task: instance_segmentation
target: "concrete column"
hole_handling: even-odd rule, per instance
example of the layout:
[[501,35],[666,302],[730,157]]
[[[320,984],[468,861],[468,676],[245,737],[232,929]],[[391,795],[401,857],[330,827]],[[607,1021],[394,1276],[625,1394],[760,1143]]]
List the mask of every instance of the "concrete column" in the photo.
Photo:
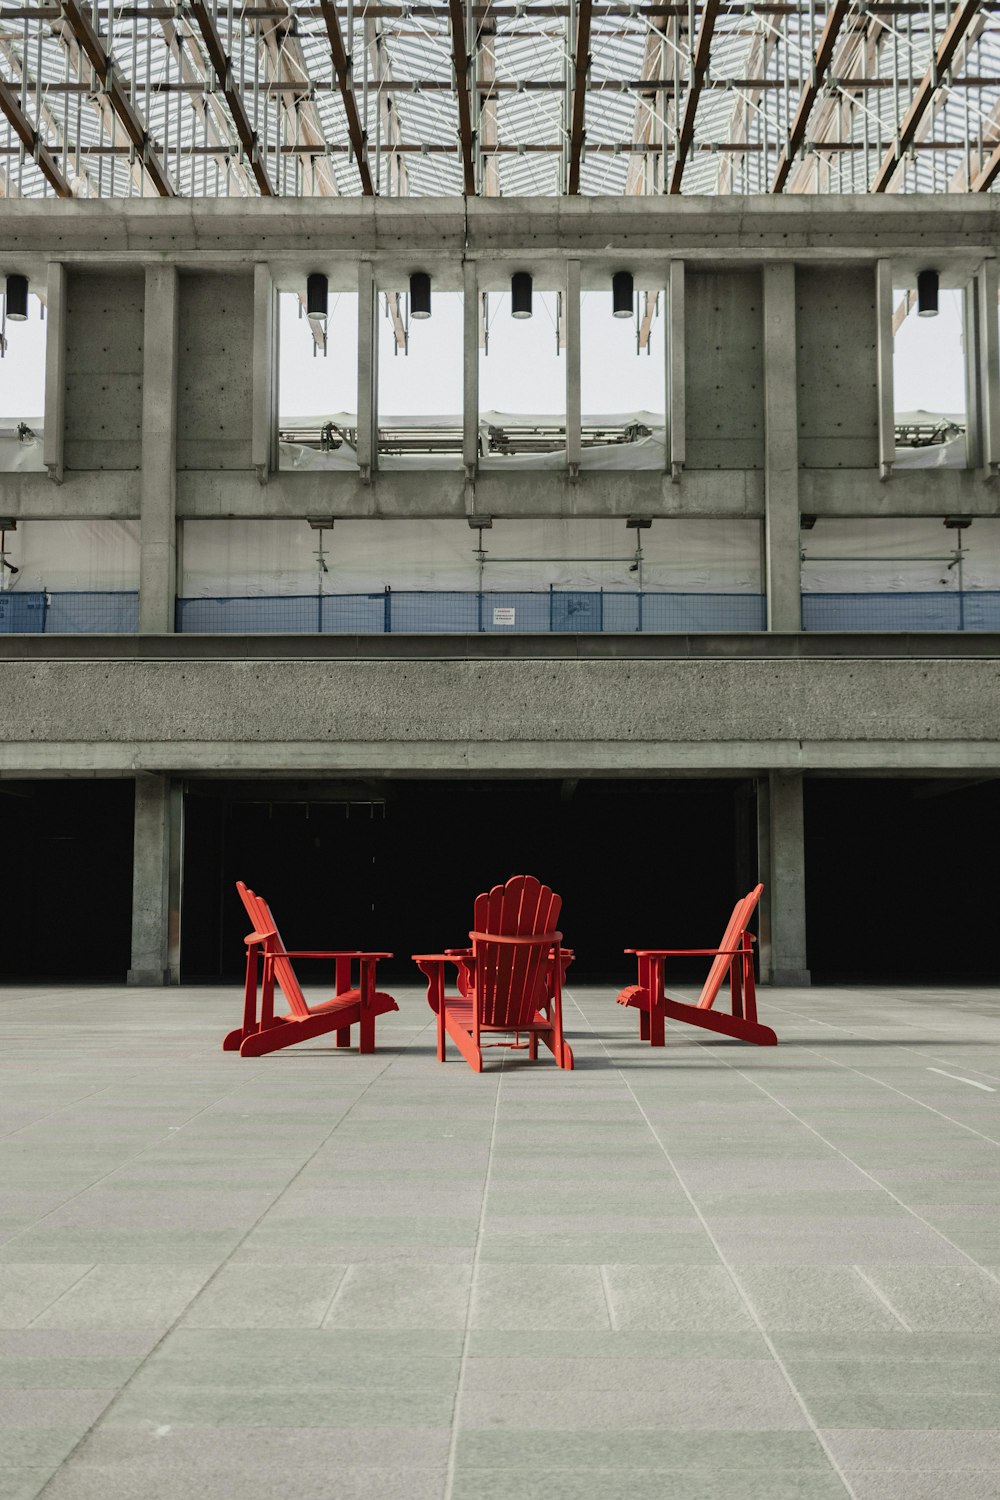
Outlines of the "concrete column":
[[978,382],[979,440],[981,465],[984,477],[992,478],[1000,471],[1000,337],[998,333],[998,277],[997,262],[991,258],[983,263],[970,294],[975,296],[978,325],[978,347],[979,359]]
[[173,266],[151,266],[145,272],[143,372],[139,627],[141,633],[165,633],[174,631],[177,581],[176,463],[178,332],[178,276]]
[[252,403],[251,458],[259,483],[266,484],[270,473],[275,465],[276,450],[277,338],[277,317],[276,294],[269,267],[263,264],[255,264],[254,270],[253,388]]
[[466,260],[463,264],[463,463],[467,481],[474,482],[478,469],[479,431],[479,312],[478,267],[474,260]]
[[570,478],[575,479],[579,474],[582,444],[581,439],[582,412],[581,407],[581,351],[580,260],[568,260],[566,268],[565,312],[566,316],[566,463]]
[[358,345],[358,429],[357,456],[362,482],[368,483],[377,467],[377,394],[378,390],[377,295],[374,279],[374,269],[371,261],[361,261],[359,267]]
[[671,261],[669,268],[666,292],[665,387],[668,438],[665,459],[665,466],[673,483],[679,483],[686,459],[686,424],[685,267],[683,261]]
[[772,773],[758,784],[758,854],[759,876],[765,887],[760,909],[759,957],[762,981],[779,986],[807,986],[811,981],[806,959],[805,861],[803,808],[803,777],[797,773]]
[[63,264],[50,263],[48,267],[46,295],[46,359],[44,404],[43,460],[50,479],[57,483],[62,483],[64,466],[66,359],[66,268]]
[[764,267],[765,505],[764,547],[768,629],[778,631],[799,631],[801,627],[801,559],[798,475],[795,266],[791,264],[773,264]]
[[894,341],[893,326],[893,283],[891,262],[880,259],[876,265],[877,367],[878,395],[878,441],[880,478],[887,481],[892,475],[892,467],[895,456],[895,436],[893,362]]
[[143,774],[136,777],[135,790],[131,964],[127,978],[130,985],[158,986],[179,981],[179,936],[182,801],[180,786],[174,787],[166,775]]

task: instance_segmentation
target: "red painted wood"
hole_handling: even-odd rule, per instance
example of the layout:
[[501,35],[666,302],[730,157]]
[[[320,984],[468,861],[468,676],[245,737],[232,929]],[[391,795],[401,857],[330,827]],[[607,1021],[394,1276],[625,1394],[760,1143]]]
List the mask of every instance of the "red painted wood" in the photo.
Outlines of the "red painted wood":
[[[760,883],[736,903],[717,949],[626,949],[637,956],[638,983],[621,990],[616,1002],[640,1010],[640,1039],[656,1046],[665,1045],[665,1018],[676,1019],[760,1045],[777,1045],[775,1031],[758,1023],[752,949],[754,939],[747,927],[764,890]],[[699,955],[713,958],[698,1000],[693,1004],[668,998],[664,990],[666,958]],[[727,975],[729,980],[730,1014],[712,1009]]]
[[[562,935],[554,928],[561,909],[561,898],[532,876],[515,876],[475,898],[470,949],[450,949],[438,954],[414,954],[413,958],[428,980],[428,1002],[437,1016],[438,1059],[444,1061],[449,1036],[475,1071],[481,1071],[485,1046],[525,1046],[530,1059],[536,1057],[539,1040],[551,1050],[560,1068],[573,1068],[573,1053],[562,1032],[562,983],[573,953],[561,947]],[[457,994],[447,995],[444,975],[446,964],[455,966]],[[482,1033],[514,1033],[514,1043],[483,1043]]]
[[[399,1009],[393,997],[374,988],[377,960],[393,956],[389,953],[368,953],[358,950],[286,950],[266,901],[239,881],[236,888],[253,926],[246,939],[247,953],[243,1026],[225,1037],[223,1050],[239,1050],[242,1056],[259,1056],[332,1031],[338,1048],[350,1045],[350,1027],[359,1025],[359,1051],[374,1051],[376,1016]],[[305,999],[291,960],[296,957],[334,959],[335,993],[329,1000],[310,1006]],[[276,1014],[274,1007],[276,989],[289,1007],[286,1015]],[[352,965],[358,966],[358,982],[352,983]],[[257,1006],[258,983],[260,991],[259,1020]]]

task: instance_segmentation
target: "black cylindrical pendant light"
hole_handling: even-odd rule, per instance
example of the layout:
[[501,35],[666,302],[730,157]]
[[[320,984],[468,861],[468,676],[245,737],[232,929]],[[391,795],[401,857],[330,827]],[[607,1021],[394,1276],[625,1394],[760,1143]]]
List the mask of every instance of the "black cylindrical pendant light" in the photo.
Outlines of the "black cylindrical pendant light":
[[28,293],[29,287],[28,280],[25,276],[17,274],[9,274],[6,279],[6,318],[11,321],[26,321],[28,314]]
[[613,316],[617,318],[631,318],[634,308],[634,285],[632,273],[625,271],[619,271],[612,276]]
[[431,278],[429,274],[424,272],[415,272],[410,275],[409,283],[410,291],[410,316],[415,319],[428,319],[431,315]]
[[939,274],[937,270],[927,269],[919,273],[917,280],[918,302],[918,316],[923,317],[937,316],[939,309]]
[[517,319],[524,319],[532,317],[532,274],[523,271],[512,274],[511,287],[512,316]]
[[328,313],[328,278],[321,273],[310,273],[307,279],[307,316],[310,320],[317,321],[326,320]]

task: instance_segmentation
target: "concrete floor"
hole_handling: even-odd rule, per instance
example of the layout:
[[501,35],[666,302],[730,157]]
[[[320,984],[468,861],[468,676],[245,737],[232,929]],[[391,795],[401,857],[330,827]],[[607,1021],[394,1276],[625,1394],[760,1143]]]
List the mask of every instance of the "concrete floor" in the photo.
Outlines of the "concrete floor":
[[761,1012],[783,1039],[778,1050],[754,1049],[671,1025],[666,1051],[650,1052],[608,990],[571,990],[567,1010],[577,1072],[503,1052],[480,1078],[458,1059],[439,1067],[422,992],[397,991],[402,1011],[379,1022],[379,1052],[365,1059],[319,1043],[255,1062],[220,1052],[221,1034],[240,1018],[239,992],[40,989],[0,991],[3,1144],[0,1161],[0,1500],[468,1500],[828,1500],[983,1500],[1000,1492],[1000,990],[788,990],[762,995]]

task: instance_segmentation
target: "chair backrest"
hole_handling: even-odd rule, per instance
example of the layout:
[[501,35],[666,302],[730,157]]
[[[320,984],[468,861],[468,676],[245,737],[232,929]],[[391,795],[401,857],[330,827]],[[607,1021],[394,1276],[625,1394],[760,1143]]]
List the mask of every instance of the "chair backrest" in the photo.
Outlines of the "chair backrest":
[[[515,876],[477,897],[474,908],[474,929],[470,934],[473,944],[480,1024],[516,1029],[533,1019],[553,943],[562,939],[555,929],[561,907],[561,898],[532,876]],[[515,937],[525,940],[516,944],[494,939]]]
[[293,1014],[299,1017],[306,1017],[309,1013],[307,1003],[297,979],[290,959],[283,955],[284,945],[267,902],[247,887],[242,881],[237,881],[237,890],[252,924],[252,929],[266,939],[270,938],[274,949],[279,950],[273,960],[275,979]]
[[[740,941],[763,892],[763,885],[759,884],[736,903],[719,946],[720,950],[733,950]],[[712,1006],[725,977],[729,972],[732,961],[732,952],[720,951],[714,959],[697,1003],[697,1008],[708,1009]]]

